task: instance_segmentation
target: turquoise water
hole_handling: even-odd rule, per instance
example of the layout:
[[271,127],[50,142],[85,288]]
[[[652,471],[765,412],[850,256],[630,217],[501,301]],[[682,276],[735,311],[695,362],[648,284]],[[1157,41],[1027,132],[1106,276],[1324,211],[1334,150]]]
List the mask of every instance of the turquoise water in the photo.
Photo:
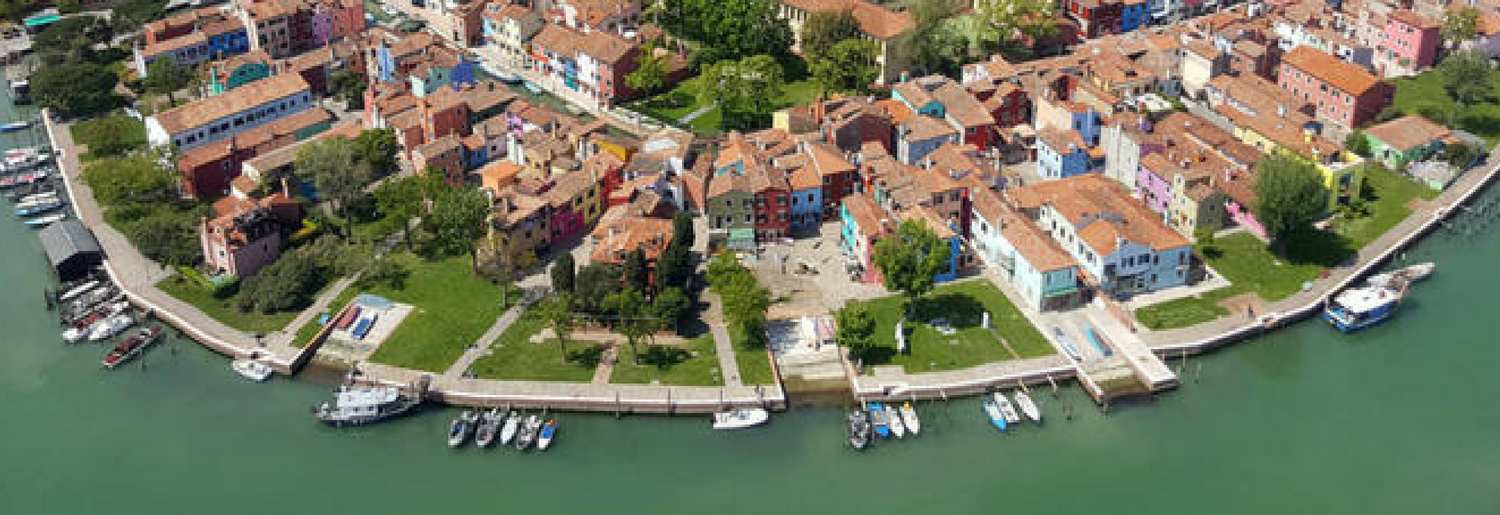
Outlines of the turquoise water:
[[[112,372],[99,368],[104,346],[59,344],[55,319],[43,308],[40,292],[50,284],[40,244],[18,221],[0,216],[0,403],[0,514],[147,513],[635,513],[671,514],[804,513],[1310,513],[1500,513],[1500,410],[1496,410],[1493,379],[1500,352],[1492,327],[1500,278],[1492,273],[1500,242],[1494,227],[1470,237],[1437,236],[1410,252],[1409,260],[1437,260],[1438,274],[1417,288],[1394,322],[1348,337],[1312,321],[1188,361],[1181,389],[1102,414],[1075,386],[1036,396],[1050,417],[1045,427],[1026,426],[1003,437],[988,425],[974,399],[923,405],[924,435],[857,453],[843,446],[840,412],[813,408],[778,415],[763,429],[734,433],[711,432],[706,419],[561,414],[560,439],[548,454],[518,454],[510,450],[447,449],[442,441],[451,410],[431,409],[417,416],[375,427],[335,430],[316,423],[306,409],[327,396],[327,385],[278,378],[266,384],[250,384],[229,371],[226,360],[179,337],[151,350],[142,361]],[[1061,416],[1070,404],[1075,418]]]

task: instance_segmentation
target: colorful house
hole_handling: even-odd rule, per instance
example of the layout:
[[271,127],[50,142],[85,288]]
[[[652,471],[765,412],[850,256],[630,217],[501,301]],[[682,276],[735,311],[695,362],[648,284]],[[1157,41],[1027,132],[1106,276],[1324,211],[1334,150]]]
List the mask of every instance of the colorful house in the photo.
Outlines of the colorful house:
[[258,50],[213,63],[208,70],[208,91],[209,96],[218,95],[230,90],[270,76],[272,72],[272,59],[262,51]]
[[532,70],[551,81],[554,89],[572,94],[601,106],[609,106],[634,97],[636,93],[626,86],[625,77],[639,67],[640,49],[638,44],[613,34],[602,32],[582,33],[557,24],[547,24],[531,39]]
[[561,242],[581,233],[599,219],[603,211],[603,202],[599,181],[586,170],[580,169],[562,174],[553,179],[551,187],[542,193],[542,197],[549,207],[551,238],[551,242]]
[[314,101],[309,84],[297,74],[281,74],[228,92],[219,96],[203,99],[154,114],[146,119],[147,137],[152,146],[174,145],[181,150],[188,150],[221,140],[312,107]]
[[500,63],[513,70],[529,69],[531,65],[527,44],[534,35],[541,30],[545,22],[535,11],[520,4],[491,2],[487,4],[483,15],[483,32],[487,47],[493,49],[492,55],[497,56]]
[[1428,159],[1441,150],[1452,136],[1450,130],[1419,115],[1408,115],[1400,118],[1372,126],[1364,130],[1364,134],[1369,144],[1370,156],[1392,170],[1405,171],[1408,164]]
[[1029,308],[1038,311],[1069,309],[1087,300],[1087,290],[1081,287],[1077,263],[1047,233],[1026,217],[1005,203],[998,192],[981,190],[974,195],[970,229],[972,247],[985,265],[996,269],[1019,292]]
[[845,256],[859,269],[863,281],[869,283],[881,283],[881,277],[873,262],[874,247],[876,242],[890,233],[890,223],[886,214],[871,195],[863,193],[846,197],[841,201],[840,216],[842,224],[840,244]]
[[1294,49],[1284,56],[1278,76],[1281,88],[1316,106],[1316,117],[1346,128],[1354,128],[1374,119],[1393,99],[1394,87],[1359,67],[1312,48],[1303,46]]
[[1377,67],[1384,70],[1386,76],[1410,74],[1430,67],[1436,63],[1437,50],[1441,39],[1441,23],[1409,9],[1397,9],[1387,14],[1383,34],[1383,41],[1376,47],[1375,62]]
[[205,264],[215,275],[224,274],[242,277],[253,275],[265,266],[275,261],[281,251],[283,238],[288,231],[299,226],[301,212],[299,204],[287,195],[284,190],[261,199],[252,199],[243,193],[222,199],[214,205],[217,216],[212,219],[202,218],[199,225],[200,244]]
[[1091,172],[1095,169],[1095,163],[1102,164],[1103,160],[1094,158],[1091,154],[1091,147],[1077,132],[1054,129],[1045,129],[1038,134],[1036,145],[1037,153],[1037,169],[1044,180],[1050,180],[1071,177]]

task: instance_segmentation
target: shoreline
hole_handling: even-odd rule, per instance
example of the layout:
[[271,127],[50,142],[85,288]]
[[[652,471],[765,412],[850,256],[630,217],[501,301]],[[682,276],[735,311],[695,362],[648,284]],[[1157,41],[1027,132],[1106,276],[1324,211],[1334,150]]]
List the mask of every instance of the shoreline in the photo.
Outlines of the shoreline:
[[[404,387],[424,375],[432,376],[433,401],[459,406],[511,406],[619,413],[710,413],[732,406],[784,410],[790,407],[772,356],[774,385],[708,387],[652,385],[630,385],[445,378],[442,374],[369,363],[360,364],[363,382]],[[1269,312],[1252,321],[1235,323],[1227,316],[1185,328],[1137,333],[1141,345],[1160,358],[1192,356],[1268,332],[1314,315],[1327,298],[1355,283],[1431,232],[1476,195],[1486,190],[1500,173],[1500,148],[1432,201],[1435,206],[1423,219],[1423,211],[1413,213],[1357,253],[1355,265],[1333,271],[1332,280],[1277,302],[1286,306]],[[877,377],[858,375],[845,364],[850,390],[855,400],[933,400],[979,394],[995,389],[1072,379],[1087,380],[1078,363],[1059,354],[1050,357],[1003,361],[950,371],[904,374],[900,383],[882,383]],[[257,354],[280,373],[292,378],[294,365],[304,357],[301,349],[287,356],[263,345],[239,343],[187,319],[196,313],[181,314],[154,301],[138,289],[162,294],[151,284],[135,284],[125,281],[113,262],[117,255],[109,249],[119,244],[100,237],[106,274],[123,290],[129,300],[211,350],[235,359]],[[89,191],[83,203],[73,176],[82,169],[73,150],[57,163],[77,218],[98,235],[97,223],[84,216],[84,208],[98,209]],[[50,143],[57,148],[59,126],[46,109],[41,112]],[[1179,333],[1199,333],[1209,331],[1189,340],[1172,341]],[[223,332],[249,340],[244,332],[222,327]]]

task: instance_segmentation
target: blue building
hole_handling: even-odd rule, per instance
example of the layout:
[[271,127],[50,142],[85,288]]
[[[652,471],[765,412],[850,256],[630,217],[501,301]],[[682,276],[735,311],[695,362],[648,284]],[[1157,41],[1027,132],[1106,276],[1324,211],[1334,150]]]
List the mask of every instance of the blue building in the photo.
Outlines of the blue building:
[[1101,115],[1092,108],[1075,103],[1066,103],[1059,107],[1065,111],[1068,128],[1048,127],[1039,132],[1036,143],[1038,172],[1046,180],[1060,179],[1100,170],[1104,164],[1104,153],[1099,144],[1103,128]]
[[1118,32],[1122,34],[1139,29],[1147,24],[1149,19],[1148,5],[1145,0],[1127,0],[1122,6]]
[[795,232],[800,232],[817,228],[821,222],[824,213],[823,200],[823,181],[821,176],[812,166],[803,166],[792,173],[789,178],[789,183],[792,190],[790,201],[790,229]]
[[222,26],[211,26],[207,32],[208,47],[212,57],[218,59],[247,52],[251,49],[247,30],[241,25],[229,23]]

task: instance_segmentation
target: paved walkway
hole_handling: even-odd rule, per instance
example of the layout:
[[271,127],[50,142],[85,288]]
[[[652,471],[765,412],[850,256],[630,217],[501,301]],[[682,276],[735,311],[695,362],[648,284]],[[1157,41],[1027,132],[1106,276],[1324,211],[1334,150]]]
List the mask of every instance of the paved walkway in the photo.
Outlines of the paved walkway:
[[685,115],[675,122],[679,125],[686,126],[696,119],[714,108],[716,104],[707,105],[701,106],[697,109]]
[[479,339],[467,349],[461,357],[443,373],[443,377],[460,378],[466,373],[471,365],[481,357],[489,353],[489,349],[493,344],[519,317],[528,305],[524,302],[518,302],[505,311]]
[[619,345],[610,345],[602,354],[600,362],[596,368],[590,384],[598,385],[609,384],[611,378],[613,367],[618,361]]
[[722,302],[715,293],[704,291],[703,296],[704,300],[710,303],[709,309],[704,312],[705,316],[704,322],[709,326],[714,340],[716,352],[719,362],[720,372],[726,386],[735,387],[743,385],[733,346],[733,340],[728,332],[722,311]]

